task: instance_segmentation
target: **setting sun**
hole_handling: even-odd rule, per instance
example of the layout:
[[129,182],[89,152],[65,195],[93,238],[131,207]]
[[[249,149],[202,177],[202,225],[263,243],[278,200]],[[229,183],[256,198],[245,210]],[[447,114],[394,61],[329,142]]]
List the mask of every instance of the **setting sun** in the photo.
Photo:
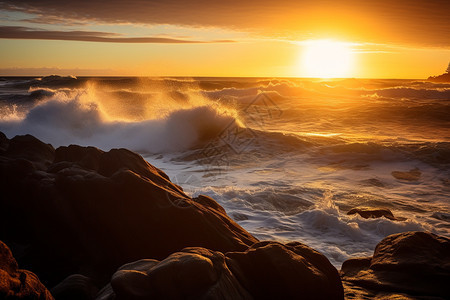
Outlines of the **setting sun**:
[[301,65],[300,68],[306,77],[325,78],[341,78],[350,76],[353,60],[353,54],[349,44],[341,42],[326,40],[317,40],[313,41],[304,42],[304,49],[302,55]]

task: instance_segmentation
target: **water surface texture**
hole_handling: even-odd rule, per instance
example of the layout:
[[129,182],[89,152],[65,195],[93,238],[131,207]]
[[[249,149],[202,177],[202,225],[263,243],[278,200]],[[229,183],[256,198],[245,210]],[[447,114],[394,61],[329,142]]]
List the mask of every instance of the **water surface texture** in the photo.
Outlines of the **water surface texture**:
[[[300,79],[264,78],[127,78],[102,77],[84,78],[50,76],[39,78],[0,78],[0,129],[10,138],[18,134],[31,134],[55,147],[69,144],[92,145],[105,150],[124,147],[140,153],[151,163],[163,170],[190,195],[206,194],[218,201],[232,218],[260,240],[300,241],[322,252],[339,268],[341,263],[350,257],[371,255],[376,244],[388,234],[413,230],[425,230],[450,237],[450,84],[405,80],[350,79],[329,81]],[[361,206],[389,208],[398,220],[383,218],[365,219],[357,215],[346,215],[350,209]]]

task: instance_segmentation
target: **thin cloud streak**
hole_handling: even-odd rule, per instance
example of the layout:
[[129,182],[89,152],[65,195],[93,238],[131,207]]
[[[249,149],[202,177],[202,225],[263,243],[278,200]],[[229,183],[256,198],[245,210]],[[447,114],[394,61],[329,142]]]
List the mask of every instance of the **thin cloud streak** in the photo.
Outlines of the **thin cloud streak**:
[[0,68],[0,77],[17,76],[44,76],[48,75],[57,74],[65,76],[70,76],[68,75],[77,76],[117,76],[118,72],[123,74],[123,71],[116,70],[112,69],[90,69],[70,68],[72,69],[64,68],[52,67],[30,68],[25,68],[16,67],[12,68]]
[[217,1],[190,0],[187,6],[185,0],[127,0],[92,0],[88,1],[70,0],[63,1],[43,0],[0,0],[0,9],[7,11],[18,11],[35,16],[35,22],[54,24],[69,24],[74,21],[83,23],[114,24],[130,23],[135,24],[166,24],[182,26],[225,28],[270,36],[286,35],[294,40],[308,36],[320,37],[325,38],[324,34],[330,34],[336,37],[347,37],[357,41],[408,44],[443,47],[450,47],[450,24],[448,17],[450,2],[446,0],[413,1],[409,0],[369,0],[365,1],[355,0],[281,0],[277,1],[267,0],[239,0]]
[[124,37],[118,34],[114,33],[91,31],[66,31],[36,30],[32,28],[19,26],[0,26],[0,39],[28,39],[51,40],[79,41],[96,42],[123,43],[156,43],[179,44],[191,44],[214,43],[231,43],[236,41],[230,40],[213,40],[209,41],[191,40],[178,39],[174,38],[156,37]]

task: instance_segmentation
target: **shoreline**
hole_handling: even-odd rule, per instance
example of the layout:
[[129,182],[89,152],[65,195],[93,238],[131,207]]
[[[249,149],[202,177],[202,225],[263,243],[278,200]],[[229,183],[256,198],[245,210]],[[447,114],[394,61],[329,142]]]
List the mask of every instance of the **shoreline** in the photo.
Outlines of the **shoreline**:
[[[275,241],[259,241],[231,219],[217,202],[208,196],[189,197],[160,170],[146,162],[140,155],[125,149],[115,149],[105,152],[93,147],[72,146],[55,148],[29,135],[9,139],[0,133],[0,163],[4,196],[1,205],[3,230],[0,239],[10,247],[20,266],[37,274],[58,300],[73,292],[89,294],[90,299],[132,299],[138,294],[147,296],[138,299],[171,297],[176,299],[187,293],[196,297],[258,299],[278,296],[281,300],[301,296],[307,299],[344,299],[359,299],[363,297],[405,295],[412,297],[429,296],[446,298],[449,294],[445,284],[450,272],[444,265],[450,261],[450,239],[429,233],[409,232],[391,235],[378,244],[373,257],[347,260],[339,273],[324,255],[299,242],[283,244]],[[180,285],[170,291],[168,283],[178,279]],[[423,283],[408,289],[411,278]],[[36,287],[36,292],[47,294]],[[411,259],[418,261],[411,265]]]

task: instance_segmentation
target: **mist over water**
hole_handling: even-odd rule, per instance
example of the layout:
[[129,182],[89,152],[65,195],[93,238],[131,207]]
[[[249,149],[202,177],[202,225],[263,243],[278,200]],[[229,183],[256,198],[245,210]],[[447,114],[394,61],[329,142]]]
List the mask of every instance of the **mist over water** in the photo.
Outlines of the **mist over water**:
[[[349,257],[371,255],[375,245],[384,237],[393,233],[412,230],[427,230],[450,237],[450,84],[400,80],[361,80],[353,79],[326,81],[294,79],[191,78],[81,78],[52,76],[41,78],[0,78],[0,130],[10,138],[18,134],[31,134],[56,147],[69,144],[92,145],[105,150],[123,147],[139,152],[151,163],[165,172],[191,195],[206,194],[216,199],[237,222],[260,239],[295,240],[303,242],[324,253],[337,267]],[[348,210],[360,206],[389,208],[395,215],[406,220],[364,219],[357,215],[347,215]]]

